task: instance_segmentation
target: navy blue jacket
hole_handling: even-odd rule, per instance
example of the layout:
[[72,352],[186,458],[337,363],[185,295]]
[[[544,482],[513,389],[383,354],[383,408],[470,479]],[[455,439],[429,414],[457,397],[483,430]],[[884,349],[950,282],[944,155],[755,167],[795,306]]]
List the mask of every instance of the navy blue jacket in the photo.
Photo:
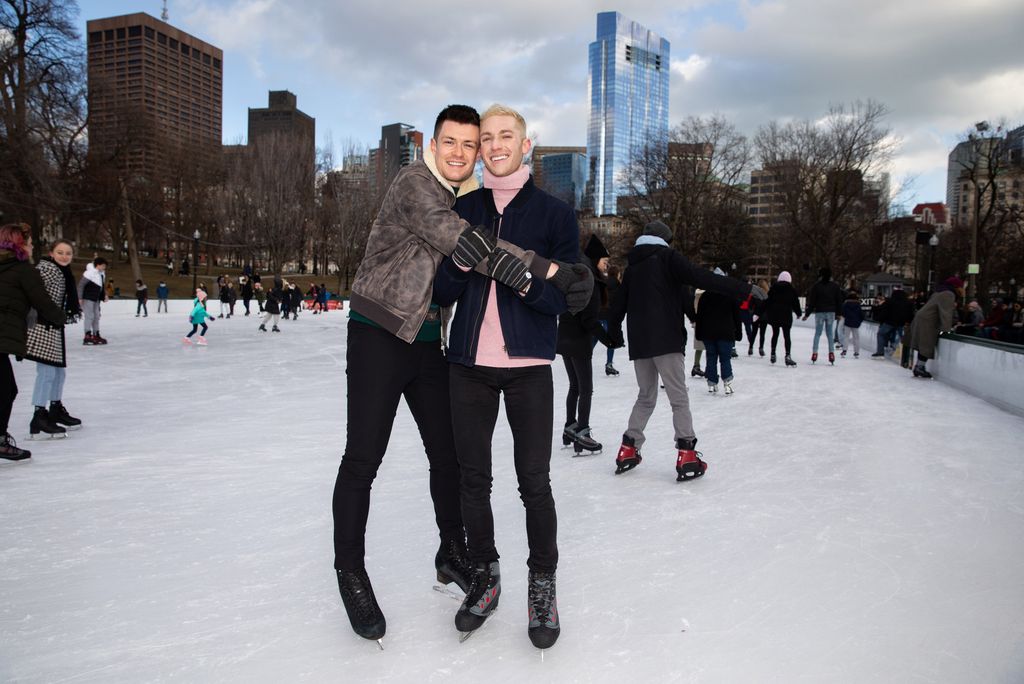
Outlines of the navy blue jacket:
[[[459,197],[453,209],[470,224],[491,226],[502,239],[552,260],[574,263],[579,259],[579,232],[574,212],[567,204],[536,188],[532,176],[500,215],[496,209],[491,190],[484,188]],[[524,297],[499,282],[496,289],[499,316],[508,354],[512,357],[555,359],[558,315],[567,310],[564,294],[553,285],[534,277]],[[468,366],[475,364],[479,335],[492,280],[474,271],[464,272],[447,256],[438,268],[434,284],[433,301],[443,307],[459,302],[450,328],[448,354],[448,361]]]
[[846,327],[853,328],[859,328],[864,319],[863,312],[859,299],[846,299],[843,304],[841,311]]

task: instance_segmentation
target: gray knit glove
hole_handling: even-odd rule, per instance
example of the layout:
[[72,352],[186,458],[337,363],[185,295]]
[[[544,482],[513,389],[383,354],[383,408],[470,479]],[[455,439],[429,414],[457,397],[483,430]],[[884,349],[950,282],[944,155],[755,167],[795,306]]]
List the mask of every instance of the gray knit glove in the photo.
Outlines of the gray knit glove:
[[532,276],[526,264],[509,252],[501,248],[496,248],[491,252],[486,265],[487,273],[491,278],[508,286],[518,292],[526,292],[531,282]]
[[589,302],[593,291],[594,281],[592,272],[585,264],[579,263],[571,264],[559,261],[553,261],[559,267],[557,273],[548,280],[565,294],[568,309],[571,314],[575,314],[583,310]]
[[496,246],[496,239],[484,225],[470,226],[461,233],[451,257],[456,264],[466,270],[471,270],[494,250]]

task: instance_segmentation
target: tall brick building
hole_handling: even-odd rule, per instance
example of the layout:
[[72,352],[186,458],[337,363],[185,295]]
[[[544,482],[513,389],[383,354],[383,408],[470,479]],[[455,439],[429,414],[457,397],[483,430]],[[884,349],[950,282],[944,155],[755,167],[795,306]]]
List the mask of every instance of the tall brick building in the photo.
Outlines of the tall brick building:
[[87,21],[89,130],[89,154],[106,158],[117,157],[121,166],[149,179],[160,180],[171,168],[185,160],[191,169],[218,169],[221,160],[223,55],[222,50],[145,13],[144,12]]

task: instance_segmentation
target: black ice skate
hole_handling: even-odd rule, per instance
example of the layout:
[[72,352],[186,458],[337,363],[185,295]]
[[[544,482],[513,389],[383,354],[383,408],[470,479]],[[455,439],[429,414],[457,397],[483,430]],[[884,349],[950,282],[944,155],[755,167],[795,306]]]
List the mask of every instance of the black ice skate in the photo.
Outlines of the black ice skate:
[[464,642],[473,632],[481,627],[489,616],[496,611],[501,593],[499,563],[495,561],[487,563],[481,563],[476,566],[469,590],[455,617],[455,627],[461,633],[460,642]]
[[541,649],[545,649],[554,645],[560,634],[560,626],[557,606],[555,573],[543,573],[530,571],[528,581],[528,635],[534,646]]
[[265,332],[267,332],[267,328],[266,328],[265,324],[261,323],[258,328],[258,330]]
[[773,351],[770,357],[770,363],[775,364],[777,360],[777,356]]
[[619,375],[619,371],[610,363],[606,363],[605,367],[605,371],[607,376],[615,376]]
[[694,365],[691,370],[691,377],[705,377],[705,372],[698,366]]
[[0,458],[12,461],[18,461],[27,459],[31,457],[31,452],[27,450],[18,448],[14,438],[8,433],[5,434],[0,440]]
[[575,421],[564,426],[562,436],[563,447],[568,447],[574,444],[576,437],[576,431],[578,426]]
[[36,439],[36,435],[42,433],[48,434],[50,439],[66,438],[66,428],[54,423],[47,410],[42,407],[36,407],[33,417],[30,423],[30,439]]
[[356,634],[366,639],[377,641],[383,651],[383,646],[380,641],[386,633],[386,622],[377,602],[367,574],[364,568],[356,570],[336,570],[337,574],[340,593],[352,627]]
[[271,329],[272,332],[280,332],[280,330],[278,326],[277,325],[273,325]]
[[468,592],[472,579],[474,568],[473,564],[468,559],[465,545],[462,540],[453,539],[442,542],[435,556],[436,580],[442,585],[449,585],[454,582],[464,593]]
[[599,454],[602,450],[602,444],[593,439],[591,435],[591,429],[588,427],[582,427],[576,431],[573,445],[574,451],[577,456],[582,455],[584,451],[590,452],[587,455]]
[[61,401],[51,401],[49,408],[49,416],[54,423],[65,426],[68,429],[73,429],[80,428],[82,423],[80,419],[71,416],[63,405]]
[[785,365],[788,367],[794,367],[798,364],[788,355],[786,355],[785,360]]
[[926,370],[925,364],[918,362],[913,368],[913,377],[920,378],[929,379],[934,377],[930,372]]
[[676,445],[678,450],[676,467],[677,475],[677,481],[681,481],[693,479],[701,476],[706,472],[707,464],[700,459],[701,453],[694,450],[697,442],[696,438],[691,439],[677,439]]
[[631,470],[641,463],[642,457],[640,453],[635,446],[635,440],[623,434],[623,440],[616,458],[616,469],[615,474],[619,474]]

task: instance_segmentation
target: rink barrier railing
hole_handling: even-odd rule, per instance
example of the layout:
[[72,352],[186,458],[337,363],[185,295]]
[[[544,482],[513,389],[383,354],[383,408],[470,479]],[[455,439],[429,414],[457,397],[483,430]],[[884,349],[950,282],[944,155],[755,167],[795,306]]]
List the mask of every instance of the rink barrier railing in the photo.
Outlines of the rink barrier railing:
[[[984,400],[1013,414],[1024,417],[1024,346],[951,333],[945,333],[940,336],[936,359],[929,362],[929,368],[936,380]],[[878,324],[865,320],[861,331],[862,354],[873,353]]]

